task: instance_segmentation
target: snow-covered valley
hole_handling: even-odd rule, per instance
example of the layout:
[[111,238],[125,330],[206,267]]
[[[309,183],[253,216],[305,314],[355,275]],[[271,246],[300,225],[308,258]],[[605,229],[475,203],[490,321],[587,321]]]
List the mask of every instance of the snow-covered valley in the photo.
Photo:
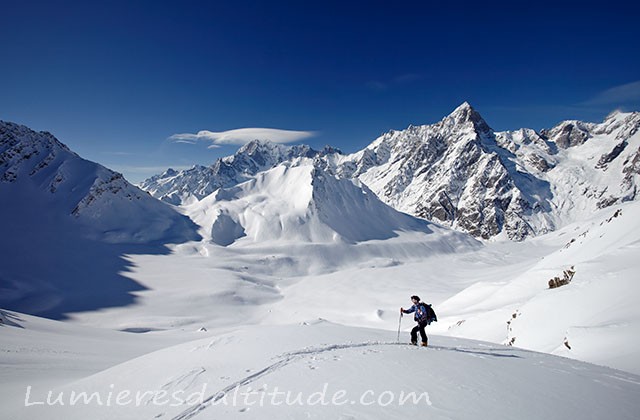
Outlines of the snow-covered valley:
[[[14,136],[0,148],[2,224],[0,287],[0,414],[6,419],[143,418],[394,418],[413,416],[444,418],[636,418],[640,408],[640,298],[638,251],[640,244],[640,202],[621,200],[599,209],[578,198],[562,207],[563,222],[559,229],[521,241],[486,240],[402,213],[382,201],[362,180],[341,178],[323,157],[298,156],[273,164],[199,199],[190,198],[177,208],[156,200],[101,167],[94,166],[54,143],[34,143],[28,154]],[[410,316],[399,318],[399,307],[407,308],[414,293],[435,306],[439,320],[428,327],[429,348],[406,346],[414,323]],[[96,395],[92,403],[70,402],[73,392]],[[567,221],[570,205],[580,205],[581,218]],[[12,125],[7,130],[34,139],[38,136]],[[412,392],[423,396],[416,402],[399,402]]]

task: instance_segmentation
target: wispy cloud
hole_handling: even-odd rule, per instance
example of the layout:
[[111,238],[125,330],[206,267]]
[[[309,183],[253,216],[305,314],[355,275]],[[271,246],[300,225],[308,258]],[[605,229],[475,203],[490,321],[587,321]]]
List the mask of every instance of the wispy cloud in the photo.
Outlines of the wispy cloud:
[[174,141],[176,143],[193,144],[197,143],[197,138],[191,139],[181,138],[177,138],[174,136],[183,136],[187,134],[177,134],[172,136],[169,139]]
[[199,141],[207,141],[211,143],[210,148],[220,147],[224,145],[243,145],[254,140],[267,140],[276,143],[290,143],[314,136],[316,133],[312,131],[299,131],[278,129],[266,128],[243,128],[219,132],[215,132],[204,130],[194,134],[189,133],[177,134],[172,135],[169,139],[176,142],[183,143],[195,143]]
[[640,81],[636,81],[630,83],[610,88],[599,93],[592,98],[582,103],[582,105],[618,105],[627,104],[631,102],[640,102]]

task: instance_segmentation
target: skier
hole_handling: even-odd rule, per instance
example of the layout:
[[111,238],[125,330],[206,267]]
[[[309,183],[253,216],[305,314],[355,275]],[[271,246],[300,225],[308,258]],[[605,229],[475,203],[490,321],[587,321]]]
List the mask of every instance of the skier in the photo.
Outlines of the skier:
[[404,310],[401,306],[400,310],[401,314],[406,313],[414,313],[414,320],[419,324],[413,328],[411,332],[411,345],[417,345],[417,334],[419,330],[422,339],[421,346],[428,346],[428,338],[425,331],[425,328],[429,323],[427,312],[427,307],[425,303],[421,302],[418,296],[415,295],[410,297],[413,304],[408,310]]

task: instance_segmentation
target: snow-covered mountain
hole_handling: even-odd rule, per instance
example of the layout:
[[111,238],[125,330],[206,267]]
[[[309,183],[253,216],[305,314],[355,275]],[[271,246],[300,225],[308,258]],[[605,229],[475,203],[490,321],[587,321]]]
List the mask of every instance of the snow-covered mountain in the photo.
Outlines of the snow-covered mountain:
[[335,157],[333,164],[338,173],[359,178],[384,201],[399,210],[454,227],[486,239],[500,235],[517,240],[547,232],[589,215],[593,211],[619,202],[637,199],[640,158],[640,113],[612,113],[601,125],[568,120],[553,128],[539,133],[530,129],[502,132],[494,132],[475,109],[466,102],[437,124],[410,127],[402,131],[392,131],[380,137],[363,150],[347,157]]
[[[174,191],[181,212],[198,224],[199,236],[172,207],[128,185],[117,174],[78,157],[50,135],[3,122],[0,155],[0,219],[2,226],[0,281],[0,407],[12,419],[113,417],[117,418],[385,418],[426,416],[436,418],[570,418],[574,417],[635,419],[639,408],[640,320],[637,253],[640,242],[640,200],[634,201],[638,169],[637,114],[614,113],[602,124],[567,122],[553,130],[494,133],[471,107],[464,105],[440,123],[388,134],[361,152],[348,156],[330,153],[280,155],[281,146],[255,142],[231,162],[227,184],[199,198],[188,189],[200,183],[194,173],[173,174],[187,189]],[[478,217],[478,236],[506,235],[516,239],[547,229],[555,231],[523,241],[476,241],[471,235],[403,213],[384,203],[384,185],[432,189],[423,169],[444,189],[456,185],[469,204],[468,221]],[[428,327],[429,348],[404,346],[414,322],[397,311],[415,293],[434,305],[440,320]],[[303,395],[303,404],[269,404],[284,391]],[[428,392],[429,404],[396,403],[401,395]],[[323,396],[348,395],[346,404],[308,404]],[[560,287],[549,288],[549,279],[571,277]],[[165,246],[169,238],[196,239]],[[443,221],[463,229],[462,221],[455,218]],[[66,319],[61,323],[31,315]],[[466,172],[461,159],[476,170]],[[495,207],[499,196],[507,207]],[[393,177],[392,167],[405,177]]]
[[[640,112],[627,113],[613,112],[600,124],[583,123],[578,121],[565,121],[552,129],[541,131],[541,135],[558,147],[557,151],[552,149],[548,154],[539,153],[552,167],[539,176],[549,184],[553,195],[552,204],[552,214],[557,225],[561,226],[584,219],[592,215],[594,211],[627,201],[637,200],[639,196],[640,172]],[[515,145],[515,156],[520,156],[522,145]],[[525,166],[528,159],[524,155],[521,160]]]
[[169,205],[161,202],[126,181],[121,175],[78,156],[49,133],[33,131],[24,126],[0,121],[0,224],[2,228],[0,283],[0,307],[56,318],[63,317],[70,312],[128,304],[134,301],[133,291],[141,289],[139,285],[122,275],[130,268],[125,256],[140,253],[155,254],[168,252],[163,244],[184,242],[199,239],[196,225]]
[[324,163],[324,169],[344,178],[357,178],[376,194],[380,199],[397,210],[464,231],[480,238],[506,237],[512,240],[519,240],[551,231],[587,216],[596,210],[617,203],[636,199],[640,175],[640,113],[613,112],[600,124],[566,121],[551,129],[537,132],[529,128],[495,133],[477,111],[465,102],[440,122],[386,133],[362,150],[347,156],[328,150],[316,152],[304,146],[289,147],[255,141],[241,148],[235,155],[218,160],[211,168],[197,167],[180,172],[170,170],[143,183],[142,188],[159,198],[177,204],[187,204],[203,198],[221,187],[228,188],[280,163],[302,156],[313,157]]
[[448,225],[486,239],[505,231],[511,239],[521,239],[534,232],[525,216],[548,210],[551,196],[544,182],[518,170],[508,151],[498,146],[494,133],[485,121],[468,103],[464,103],[451,114],[434,125],[412,126],[405,130],[386,133],[363,150],[345,158],[337,158],[334,163],[337,173],[347,176],[358,177],[384,201],[399,210]]
[[[22,125],[0,121],[0,198],[3,204],[1,212],[3,220],[11,220],[17,224],[29,206],[44,212],[68,219],[83,227],[86,235],[111,242],[130,242],[147,243],[155,241],[180,242],[197,238],[193,223],[169,206],[159,202],[140,189],[128,183],[121,175],[93,162],[81,158],[48,132],[36,132]],[[24,223],[38,223],[33,220]]]
[[198,202],[186,207],[185,211],[203,230],[202,235],[217,244],[226,246],[246,236],[251,243],[267,242],[276,240],[283,241],[324,243],[337,241],[350,243],[395,237],[397,231],[416,231],[426,233],[432,233],[429,223],[397,211],[383,203],[361,183],[348,179],[338,178],[315,165],[312,159],[304,158],[291,162],[287,162],[260,173],[250,180],[230,188],[222,188]]
[[176,171],[170,168],[162,174],[154,176],[142,182],[139,187],[149,192],[152,196],[175,205],[190,204],[205,197],[220,188],[227,188],[245,181],[260,172],[271,168],[283,162],[302,157],[310,158],[327,154],[340,153],[340,151],[327,146],[322,151],[317,151],[305,145],[288,146],[261,140],[254,140],[241,147],[234,155],[219,159],[212,165],[208,167],[197,165],[188,170]]

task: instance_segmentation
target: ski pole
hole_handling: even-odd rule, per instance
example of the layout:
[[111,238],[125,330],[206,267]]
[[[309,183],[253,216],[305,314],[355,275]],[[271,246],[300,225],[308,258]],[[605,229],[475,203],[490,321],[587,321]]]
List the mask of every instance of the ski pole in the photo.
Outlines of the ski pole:
[[399,322],[398,332],[397,337],[397,341],[399,344],[400,340],[400,331],[401,327],[402,313],[400,313]]

